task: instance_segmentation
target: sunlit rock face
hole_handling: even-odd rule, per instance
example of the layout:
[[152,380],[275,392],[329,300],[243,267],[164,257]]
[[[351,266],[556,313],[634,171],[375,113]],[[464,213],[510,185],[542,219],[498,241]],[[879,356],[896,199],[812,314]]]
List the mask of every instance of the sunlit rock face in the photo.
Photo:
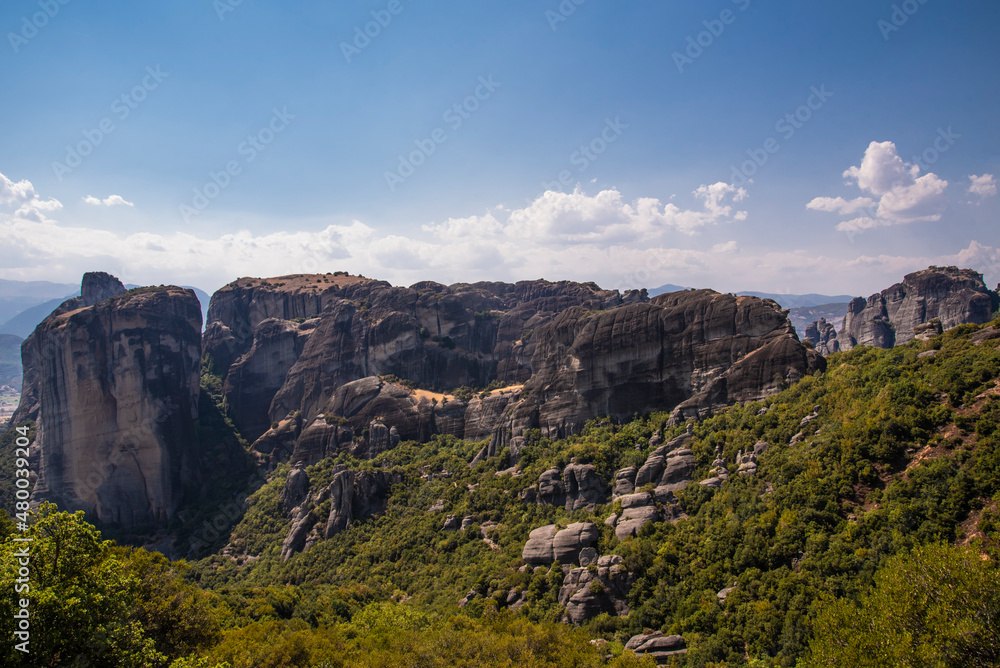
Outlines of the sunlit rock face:
[[24,395],[28,399],[18,419],[37,418],[36,459],[38,476],[32,499],[53,501],[66,510],[83,510],[101,524],[117,524],[126,529],[162,525],[174,515],[181,504],[185,485],[197,487],[202,475],[196,463],[201,329],[201,308],[193,291],[174,287],[144,288],[126,292],[120,282],[107,274],[89,274],[84,277],[82,296],[65,302],[38,326],[21,349],[26,368]]
[[932,267],[907,275],[902,282],[867,298],[856,298],[851,302],[837,341],[840,350],[848,350],[859,345],[887,348],[907,343],[918,335],[922,325],[938,320],[943,331],[965,323],[982,324],[988,322],[995,307],[996,295],[987,289],[981,274],[972,270],[953,267]]

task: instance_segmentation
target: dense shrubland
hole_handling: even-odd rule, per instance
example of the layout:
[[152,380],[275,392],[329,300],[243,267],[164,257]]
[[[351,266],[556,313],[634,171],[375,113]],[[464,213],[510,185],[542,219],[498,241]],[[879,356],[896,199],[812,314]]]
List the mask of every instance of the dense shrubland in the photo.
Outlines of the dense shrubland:
[[[682,666],[998,666],[1000,519],[1000,356],[995,339],[976,346],[969,338],[978,328],[964,325],[934,339],[889,350],[860,348],[830,357],[827,372],[807,378],[767,401],[735,407],[693,425],[697,480],[703,479],[720,452],[733,475],[718,491],[692,484],[678,495],[688,520],[647,525],[638,537],[619,542],[603,520],[616,509],[611,502],[592,512],[526,504],[517,497],[548,468],[590,462],[609,480],[618,468],[644,462],[651,434],[660,429],[667,440],[687,426],[666,427],[667,414],[641,416],[623,425],[595,419],[579,436],[553,442],[533,433],[518,465],[524,475],[496,474],[508,466],[508,452],[469,468],[481,445],[441,436],[426,444],[405,443],[371,461],[355,461],[344,455],[307,468],[314,490],[330,483],[334,465],[395,470],[401,475],[384,512],[283,561],[279,549],[289,526],[278,501],[289,467],[281,465],[249,498],[246,512],[227,537],[229,549],[187,565],[106,543],[79,517],[43,509],[32,529],[43,543],[63,531],[81,544],[76,574],[40,582],[53,596],[38,598],[38,647],[48,647],[49,665],[72,665],[69,657],[100,637],[111,665],[192,666],[597,666],[611,656],[617,665],[645,665],[621,650],[628,637],[649,629],[684,635],[690,652],[675,661]],[[562,623],[557,597],[565,568],[521,569],[520,551],[532,528],[586,520],[601,526],[600,554],[620,554],[634,577],[628,617],[599,616],[578,629]],[[766,440],[756,477],[736,476],[736,454]],[[1,550],[2,605],[10,607],[11,540]],[[442,532],[446,514],[474,519],[466,530]],[[516,612],[506,609],[509,591],[525,592],[527,603]],[[488,535],[496,549],[484,542],[479,528],[487,521],[498,525]],[[70,632],[67,619],[86,620],[82,630]],[[313,510],[325,520],[329,500]],[[211,428],[222,432],[226,422],[219,416]],[[444,513],[428,511],[440,498]],[[735,586],[722,602],[716,593]],[[799,426],[817,408],[818,418]]]

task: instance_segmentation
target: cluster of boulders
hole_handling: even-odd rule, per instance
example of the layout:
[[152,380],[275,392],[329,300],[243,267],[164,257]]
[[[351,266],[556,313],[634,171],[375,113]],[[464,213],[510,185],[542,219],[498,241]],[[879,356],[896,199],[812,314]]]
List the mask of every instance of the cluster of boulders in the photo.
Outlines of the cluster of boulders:
[[[596,555],[596,547],[600,537],[600,531],[594,523],[590,522],[573,523],[560,531],[556,525],[543,526],[532,531],[522,553],[522,558],[530,565],[550,565],[557,561],[563,564],[579,563],[583,552],[589,549]],[[588,557],[592,556],[590,552],[585,552]]]
[[615,555],[597,556],[596,552],[584,554],[585,550],[580,557],[580,566],[572,569],[565,575],[558,597],[559,603],[565,607],[565,621],[578,625],[603,613],[619,616],[626,616],[630,611],[626,601],[633,581],[631,574],[627,572],[621,556]]
[[789,440],[789,445],[793,445],[804,440],[806,436],[806,428],[819,417],[821,406],[816,405],[810,414],[802,418],[799,427],[799,431]]
[[739,467],[738,474],[745,476],[756,475],[758,466],[757,461],[759,456],[763,454],[768,448],[768,443],[764,441],[758,441],[755,445],[752,451],[745,452],[741,449],[738,453],[736,461]]
[[[330,484],[310,493],[310,482],[307,472],[301,467],[294,468],[290,473],[279,496],[279,502],[291,525],[288,533],[282,544],[281,557],[284,562],[296,553],[305,551],[321,538],[327,539],[348,528],[351,524],[383,511],[392,485],[402,481],[401,474],[384,470],[368,471],[354,471],[338,465],[333,470],[333,476]],[[332,501],[326,522],[320,530],[320,517],[314,510],[328,499]]]
[[725,460],[721,454],[721,447],[717,451],[716,459],[712,463],[712,469],[709,470],[710,477],[700,482],[699,485],[713,489],[717,489],[721,488],[722,484],[728,479],[729,475]]
[[592,522],[573,523],[560,531],[556,525],[543,526],[532,531],[522,553],[522,557],[527,563],[526,568],[542,569],[557,562],[563,565],[575,565],[565,574],[558,599],[565,608],[565,621],[578,624],[603,613],[621,616],[627,615],[629,611],[626,599],[633,580],[625,568],[622,557],[615,555],[600,556],[596,549],[600,536],[599,528]]
[[[655,449],[640,468],[628,467],[616,472],[613,493],[614,499],[621,502],[622,511],[620,515],[614,513],[605,522],[615,528],[616,535],[620,540],[636,535],[642,527],[651,522],[662,521],[677,521],[685,516],[676,501],[675,493],[691,482],[691,477],[695,468],[694,456],[689,447],[694,438],[690,424],[686,433]],[[658,431],[649,444],[654,445],[663,440]],[[651,486],[653,491],[643,491]]]
[[568,512],[584,508],[592,510],[599,504],[606,503],[608,494],[607,484],[592,465],[577,464],[575,460],[561,471],[557,468],[550,469],[542,473],[537,484],[522,491],[519,498],[528,503],[546,504],[565,507]]

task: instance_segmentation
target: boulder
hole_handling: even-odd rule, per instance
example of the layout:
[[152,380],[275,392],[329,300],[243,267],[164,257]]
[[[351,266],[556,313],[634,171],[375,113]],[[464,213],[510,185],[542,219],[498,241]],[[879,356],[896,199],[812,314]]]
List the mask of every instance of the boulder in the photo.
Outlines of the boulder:
[[590,522],[572,523],[566,528],[556,533],[552,541],[553,559],[563,564],[579,563],[581,550],[588,547],[595,548],[600,538],[600,532],[595,524]]
[[554,562],[553,541],[556,535],[557,529],[556,525],[548,525],[535,529],[530,532],[528,540],[522,552],[522,559],[532,565],[548,565]]

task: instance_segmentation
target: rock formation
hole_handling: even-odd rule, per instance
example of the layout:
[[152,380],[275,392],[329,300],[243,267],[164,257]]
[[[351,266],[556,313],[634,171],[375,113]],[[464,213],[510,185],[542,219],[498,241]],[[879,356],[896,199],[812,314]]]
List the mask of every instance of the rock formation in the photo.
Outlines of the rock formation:
[[937,319],[943,331],[964,323],[984,324],[989,321],[997,302],[997,295],[987,289],[981,274],[969,269],[933,266],[928,269],[909,274],[899,283],[867,299],[857,298],[851,302],[837,341],[841,350],[849,350],[859,344],[887,348],[907,343],[922,333],[918,328]]
[[654,658],[658,665],[665,665],[670,662],[671,657],[687,653],[686,644],[682,636],[676,635],[664,636],[661,630],[653,633],[635,635],[625,644],[625,649],[633,651],[640,657],[648,655]]
[[559,603],[566,607],[565,621],[578,625],[603,613],[618,616],[626,616],[630,611],[626,601],[634,578],[626,570],[621,556],[616,555],[600,556],[595,564],[571,569],[565,576],[558,598]]
[[546,471],[542,473],[536,486],[526,488],[519,497],[525,502],[562,506],[569,512],[602,504],[607,502],[607,485],[592,465],[581,465],[574,462],[561,471],[557,468]]
[[824,318],[818,320],[808,325],[805,331],[805,338],[812,342],[816,351],[825,356],[839,351],[840,347],[837,338],[837,333],[835,327]]
[[85,274],[80,297],[66,301],[38,326],[21,347],[26,377],[16,420],[37,419],[38,477],[32,499],[53,501],[65,510],[84,510],[97,522],[118,524],[127,530],[166,523],[180,507],[185,486],[197,488],[202,476],[195,423],[198,415],[201,311],[194,291],[173,287],[141,288],[126,292],[120,281],[104,273]]
[[529,565],[549,565],[557,561],[563,564],[579,563],[581,552],[587,548],[596,548],[600,535],[596,525],[590,522],[570,524],[567,528],[560,530],[554,525],[543,526],[532,531],[522,551],[522,557]]
[[[424,281],[406,289],[359,277],[331,274],[238,280],[213,295],[204,348],[225,380],[225,391],[233,419],[272,465],[294,451],[293,462],[306,464],[346,449],[368,458],[385,446],[370,426],[377,421],[400,439],[424,440],[439,432],[473,440],[490,438],[490,445],[475,461],[509,448],[515,460],[529,428],[540,428],[545,436],[557,437],[578,431],[586,420],[605,413],[621,420],[637,412],[678,408],[678,415],[689,416],[734,402],[761,398],[822,365],[820,356],[801,347],[785,314],[774,302],[701,290],[664,295],[650,301],[644,292],[605,291],[593,284],[538,281],[444,285]],[[498,391],[457,397],[448,393],[463,386],[483,387],[492,383],[506,387]],[[435,393],[412,387],[439,388]]]
[[516,451],[517,438],[533,427],[549,438],[560,438],[578,431],[587,420],[602,414],[625,420],[637,412],[674,409],[677,419],[690,418],[729,404],[760,399],[780,390],[783,384],[793,382],[824,364],[820,354],[802,347],[784,311],[773,301],[719,294],[709,290],[694,290],[658,296],[650,301],[596,312],[570,307],[534,334],[537,342],[531,365],[534,373],[525,384],[523,398],[511,408],[490,442],[490,455],[507,446]]
[[[402,481],[399,473],[384,470],[364,471],[355,471],[342,466],[333,468],[331,482],[320,490],[308,493],[311,484],[305,470],[301,467],[295,468],[290,472],[279,499],[290,521],[289,531],[282,544],[281,557],[285,562],[296,553],[301,552],[320,539],[328,539],[357,522],[368,518],[383,511],[392,485]],[[324,524],[315,509],[329,498],[330,509]]]

